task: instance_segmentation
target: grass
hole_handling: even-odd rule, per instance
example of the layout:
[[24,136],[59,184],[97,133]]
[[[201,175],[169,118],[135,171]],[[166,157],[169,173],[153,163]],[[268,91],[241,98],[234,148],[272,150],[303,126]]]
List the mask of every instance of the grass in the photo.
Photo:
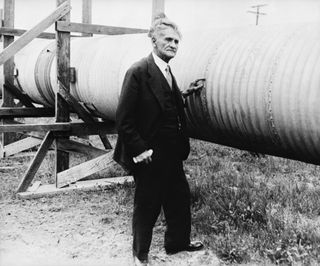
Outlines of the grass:
[[320,211],[319,198],[320,200],[319,167],[295,161],[269,156],[262,156],[256,157],[247,152],[198,141],[193,141],[191,157],[186,165],[186,171],[191,177],[190,183],[192,194],[193,222],[195,231],[205,239],[207,244],[218,254],[219,258],[228,263],[246,263],[255,261],[266,260],[276,264],[284,264],[289,265],[297,263],[306,264],[316,264],[320,262]]
[[[189,177],[192,199],[193,231],[193,237],[197,239],[204,239],[206,246],[210,247],[225,264],[239,263],[246,263],[250,264],[267,263],[290,265],[296,264],[307,265],[316,265],[320,263],[320,182],[319,173],[320,167],[291,160],[269,156],[255,156],[248,152],[221,146],[192,139],[192,149],[189,158],[185,164],[186,173]],[[20,179],[28,164],[29,158],[19,158],[0,160],[0,166],[17,167],[10,175],[2,174],[1,179],[2,190],[0,195],[2,200],[15,199],[14,192]],[[126,209],[127,213],[131,212],[134,189],[131,183],[111,189],[117,194],[116,209]],[[49,155],[36,176],[45,183],[53,183],[52,170],[53,155]],[[125,175],[119,166],[104,172],[94,178]],[[73,164],[78,163],[86,158],[74,157]],[[110,139],[114,145],[115,137]],[[76,192],[72,197],[79,197]],[[103,222],[108,223],[108,219]]]

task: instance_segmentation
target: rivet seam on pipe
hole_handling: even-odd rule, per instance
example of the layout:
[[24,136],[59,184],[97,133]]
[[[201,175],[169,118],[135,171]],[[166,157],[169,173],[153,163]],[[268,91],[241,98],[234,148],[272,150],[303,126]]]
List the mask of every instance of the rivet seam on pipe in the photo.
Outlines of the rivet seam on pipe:
[[296,34],[296,32],[295,32],[289,36],[288,37],[285,42],[282,46],[278,53],[274,62],[272,66],[272,69],[267,89],[267,123],[268,123],[271,134],[270,136],[273,143],[277,145],[281,145],[281,139],[279,134],[276,128],[274,119],[273,115],[272,104],[272,89],[274,77],[275,77],[277,68],[281,55],[290,41]]
[[[205,117],[207,124],[211,129],[215,129],[212,126],[212,120],[209,113],[208,103],[206,95],[206,90],[203,90],[201,93],[201,104],[203,108]],[[208,56],[208,60],[205,69],[205,77],[209,77],[209,73],[210,67],[213,63],[213,61],[218,52],[218,48],[224,43],[226,42],[227,38],[226,36],[224,39],[223,39],[215,45],[215,48],[214,48],[212,53]],[[208,82],[206,79],[205,83],[206,87],[208,86]]]

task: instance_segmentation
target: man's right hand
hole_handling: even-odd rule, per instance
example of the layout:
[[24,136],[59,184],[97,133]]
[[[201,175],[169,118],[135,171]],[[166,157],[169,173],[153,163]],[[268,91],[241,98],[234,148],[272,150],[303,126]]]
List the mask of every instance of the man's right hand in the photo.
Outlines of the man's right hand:
[[190,83],[189,87],[185,90],[181,92],[183,97],[185,98],[193,94],[194,93],[199,93],[205,86],[205,79],[203,78],[199,78],[201,79],[196,79],[196,80]]
[[147,164],[151,162],[152,161],[152,157],[151,157],[153,153],[153,150],[151,149],[146,151],[145,151],[137,156],[133,158],[134,163],[138,163],[143,162]]

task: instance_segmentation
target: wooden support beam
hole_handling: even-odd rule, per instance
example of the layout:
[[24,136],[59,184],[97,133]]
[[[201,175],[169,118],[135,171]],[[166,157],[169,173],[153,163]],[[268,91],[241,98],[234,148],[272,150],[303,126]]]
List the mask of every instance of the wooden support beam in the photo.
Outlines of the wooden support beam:
[[115,163],[112,158],[113,158],[113,154],[114,153],[110,152],[108,153],[100,156],[94,159],[85,162],[79,165],[73,167],[58,174],[58,180],[57,187],[61,188],[91,175],[101,170],[105,169]]
[[0,125],[0,133],[9,132],[21,132],[44,131],[57,131],[54,136],[72,136],[91,135],[100,134],[98,133],[107,134],[116,134],[115,125],[107,122],[97,122],[94,124],[83,123],[81,122],[76,123],[62,122],[57,123],[53,123],[33,124],[17,124],[19,123]]
[[[15,13],[14,11],[15,1],[13,0],[4,0],[4,27],[14,27],[14,17]],[[4,84],[13,84],[14,80],[14,58],[12,57],[3,65]],[[14,98],[5,86],[2,86],[2,107],[15,107]],[[16,139],[16,134],[0,134],[0,157],[4,157],[5,149],[4,151],[4,146],[12,142]],[[3,36],[3,48],[6,49],[14,42],[14,36]],[[0,125],[8,122],[13,121],[12,119],[0,119]]]
[[7,107],[4,107],[0,108],[0,118],[8,118],[27,117],[54,117],[55,115],[55,110],[52,108],[48,108],[36,107],[38,108],[30,107],[12,107],[14,108]]
[[41,144],[42,140],[42,139],[30,137],[28,137],[23,139],[9,144],[5,146],[5,157],[8,157],[18,153],[32,148],[37,146]]
[[[70,6],[68,1],[59,6],[58,8],[47,17],[38,24],[31,29],[25,33],[16,41],[11,44],[5,49],[0,53],[0,65],[4,64],[4,62],[5,62],[29,43],[41,33],[50,26],[56,21],[60,18],[62,17],[70,11]],[[7,25],[5,24],[6,27],[12,27],[13,29],[13,25]],[[9,37],[13,38],[11,36],[7,36],[9,39]]]
[[3,10],[1,7],[0,12],[0,25],[2,28],[3,24]]
[[20,132],[39,131],[70,131],[71,127],[71,126],[69,122],[65,123],[55,123],[35,124],[12,124],[0,125],[0,133],[7,132]]
[[153,22],[154,19],[157,14],[161,12],[164,13],[165,7],[164,0],[153,0],[152,3],[152,16],[151,21]]
[[[14,28],[4,27],[0,27],[0,35],[9,36],[20,36],[27,32],[27,30]],[[55,33],[47,32],[42,32],[36,37],[34,38],[51,39],[55,39],[56,35]],[[71,35],[71,37],[82,37],[79,35]]]
[[107,153],[107,152],[108,151],[97,148],[75,141],[66,139],[60,139],[56,142],[58,142],[58,149],[61,150],[68,152],[73,152],[87,155],[91,157],[95,157],[100,156]]
[[[98,122],[98,119],[91,116],[82,106],[64,87],[63,85],[61,89],[59,92],[64,99],[73,109],[79,116],[83,121],[92,124]],[[106,150],[107,149],[112,149],[112,147],[108,139],[105,135],[101,134],[99,134],[99,136]]]
[[38,183],[35,182],[35,186],[36,190],[34,189],[34,185],[25,192],[18,193],[18,197],[24,199],[37,199],[35,198],[54,196],[60,194],[67,193],[71,191],[98,191],[103,190],[117,186],[123,184],[133,183],[133,176],[122,176],[124,177],[107,178],[91,180],[80,181],[73,184],[71,184],[67,187],[63,188],[56,188],[55,184],[40,185],[38,188]]
[[13,82],[7,82],[7,83],[3,85],[7,91],[11,93],[15,98],[19,99],[22,104],[27,107],[35,107],[32,102],[31,98],[24,92],[19,89],[14,85],[13,86]]
[[[91,157],[96,157],[104,154],[108,152],[107,151],[72,140],[62,138],[57,141],[58,145],[58,149],[69,153],[72,152],[87,155]],[[5,146],[5,152],[6,150],[5,156],[7,157],[18,153],[34,147],[41,144],[42,141],[46,134],[39,132],[33,132],[29,133],[25,133],[28,137]],[[55,144],[52,145],[55,146]]]
[[84,122],[93,123],[98,121],[90,115],[82,106],[66,89],[62,84],[61,87],[61,88],[59,92],[58,92],[61,96],[68,104],[78,115]]
[[[58,149],[69,153],[72,152],[87,155],[93,158],[107,153],[108,151],[91,146],[77,141],[61,138],[57,141],[58,145]],[[40,132],[36,132],[32,133],[26,134],[34,138],[40,139],[44,139],[44,134]]]
[[[6,27],[0,27],[0,35],[11,36],[20,36],[27,32],[27,30],[14,28]],[[55,33],[47,32],[42,32],[35,38],[50,39],[54,39],[56,38],[56,34]],[[82,37],[79,35],[71,35],[71,37]]]
[[71,32],[90,33],[95,34],[114,35],[129,34],[146,33],[149,31],[145,29],[131,28],[121,27],[107,26],[92,24],[75,23],[62,21],[57,22],[57,30],[65,32]]
[[[0,33],[1,35],[10,36],[20,36],[27,32],[27,30],[13,28],[7,27],[4,27],[0,28]],[[45,32],[41,32],[37,37],[37,38],[50,39],[55,39],[55,33]]]
[[[4,3],[4,26],[7,27],[14,27],[15,7],[15,1],[13,0],[5,0]],[[12,58],[3,66],[4,82],[5,84],[12,83],[13,85],[14,77],[14,58]],[[7,107],[13,107],[14,105],[14,100],[12,96],[6,87],[3,87],[2,95],[3,101],[2,106]],[[5,49],[9,46],[14,42],[14,37],[10,36],[4,36],[3,41],[3,48]]]
[[[70,22],[70,12],[66,12],[55,24],[57,32],[56,37],[56,41],[57,47],[56,51],[57,65],[57,78],[59,87],[58,92],[64,89],[68,92],[70,91],[70,32],[63,32],[58,29],[57,25],[59,21],[66,22]],[[66,122],[70,121],[70,113],[68,105],[64,100],[59,93],[55,93],[55,107],[56,115],[55,113],[56,122]],[[58,149],[58,140],[56,137],[55,146],[55,173],[56,185],[57,183],[57,174],[69,168],[69,154],[65,152]],[[56,0],[57,5],[66,5],[70,6],[70,0]],[[67,139],[69,137],[61,137]]]
[[54,138],[53,133],[49,131],[46,135],[41,145],[34,158],[25,175],[18,187],[17,192],[23,192],[27,190],[40,166],[48,150],[53,142]]
[[[1,7],[0,12],[0,30],[3,26],[3,16],[4,18],[3,14],[3,10]],[[1,43],[2,39],[1,37],[2,37],[0,34],[0,41]]]
[[[109,134],[116,134],[117,132],[114,123],[104,122],[97,122],[93,124],[83,123],[72,123],[72,124],[69,131],[61,132],[61,135],[78,136],[92,135]],[[56,135],[60,134],[59,133],[58,131]]]
[[[87,24],[92,24],[92,0],[82,0],[82,23]],[[92,33],[82,33],[82,36],[87,37],[89,37],[93,35]]]

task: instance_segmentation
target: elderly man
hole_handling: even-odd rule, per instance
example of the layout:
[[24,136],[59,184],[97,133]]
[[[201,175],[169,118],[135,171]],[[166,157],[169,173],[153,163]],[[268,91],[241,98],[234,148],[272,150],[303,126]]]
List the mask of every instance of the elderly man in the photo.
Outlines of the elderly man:
[[133,253],[136,265],[148,265],[148,254],[152,237],[152,230],[162,208],[164,213],[167,227],[164,244],[167,254],[172,254],[182,251],[195,251],[203,248],[203,243],[190,241],[191,222],[190,207],[190,189],[183,168],[182,161],[186,159],[190,151],[189,139],[186,133],[186,123],[183,98],[202,88],[203,80],[194,81],[187,90],[181,93],[178,88],[177,84],[168,64],[177,52],[181,35],[175,23],[171,22],[163,13],[155,18],[148,35],[151,39],[153,51],[148,57],[142,59],[136,63],[126,72],[116,116],[118,133],[118,140],[115,151],[114,159],[127,169],[132,172],[135,182],[135,191],[132,227],[133,231]]

